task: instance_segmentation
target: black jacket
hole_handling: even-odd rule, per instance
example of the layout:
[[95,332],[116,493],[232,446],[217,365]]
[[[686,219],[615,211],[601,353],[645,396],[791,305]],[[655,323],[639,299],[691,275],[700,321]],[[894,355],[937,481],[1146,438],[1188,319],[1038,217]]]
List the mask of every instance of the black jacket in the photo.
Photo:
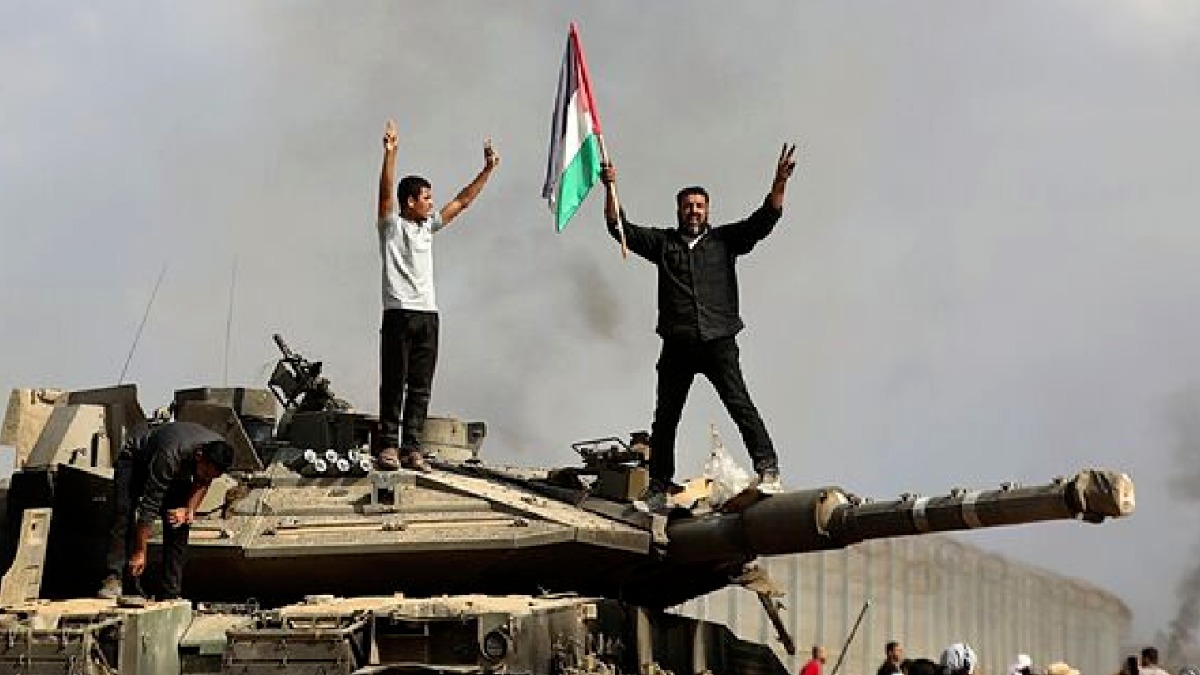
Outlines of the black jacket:
[[[656,332],[665,339],[705,341],[736,335],[744,326],[740,316],[736,269],[736,257],[747,253],[773,230],[782,213],[765,202],[743,221],[707,229],[691,249],[679,229],[649,228],[630,223],[622,210],[621,214],[629,249],[658,267],[658,318]],[[607,223],[610,234],[619,241],[620,237],[616,223]]]
[[133,462],[135,471],[145,476],[144,487],[139,495],[131,495],[131,502],[136,504],[138,522],[149,523],[159,517],[168,495],[177,498],[190,490],[195,472],[194,450],[199,446],[212,441],[222,440],[221,436],[198,424],[187,422],[174,422],[154,428],[147,433],[136,436],[125,446],[123,452],[129,454]]

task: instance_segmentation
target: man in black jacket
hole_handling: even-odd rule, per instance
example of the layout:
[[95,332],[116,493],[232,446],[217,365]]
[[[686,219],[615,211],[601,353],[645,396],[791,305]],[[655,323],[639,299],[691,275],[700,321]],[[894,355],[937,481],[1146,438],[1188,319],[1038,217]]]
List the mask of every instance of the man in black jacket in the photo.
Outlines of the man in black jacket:
[[743,221],[717,227],[708,225],[709,197],[703,187],[685,187],[676,195],[678,227],[672,229],[643,227],[630,223],[616,205],[616,169],[610,164],[604,166],[601,177],[606,186],[605,216],[610,234],[620,241],[622,227],[630,250],[658,266],[658,318],[656,331],[664,340],[657,367],[657,399],[651,435],[650,484],[644,499],[653,509],[665,506],[674,473],[674,447],[677,428],[691,383],[698,373],[708,377],[738,428],[759,476],[758,488],[764,492],[781,492],[777,456],[762,419],[749,396],[740,365],[736,335],[744,326],[739,313],[736,261],[770,233],[781,216],[786,185],[795,167],[795,146],[782,147],[769,193],[761,206]]
[[108,562],[108,575],[99,593],[100,597],[115,598],[123,592],[123,579],[138,579],[145,570],[147,549],[154,519],[161,518],[163,523],[163,565],[161,598],[167,599],[180,597],[183,567],[190,525],[211,481],[227,471],[233,462],[233,450],[221,436],[198,424],[186,422],[171,422],[133,437],[122,450],[116,462],[114,481],[114,520]]

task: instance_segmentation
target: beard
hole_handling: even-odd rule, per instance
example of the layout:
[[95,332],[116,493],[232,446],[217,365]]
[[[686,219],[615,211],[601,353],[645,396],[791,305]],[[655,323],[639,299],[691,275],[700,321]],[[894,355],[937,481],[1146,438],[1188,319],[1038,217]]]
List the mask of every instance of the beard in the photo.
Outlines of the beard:
[[679,218],[679,228],[685,233],[690,236],[697,236],[706,229],[708,223],[704,220],[691,220],[683,218]]

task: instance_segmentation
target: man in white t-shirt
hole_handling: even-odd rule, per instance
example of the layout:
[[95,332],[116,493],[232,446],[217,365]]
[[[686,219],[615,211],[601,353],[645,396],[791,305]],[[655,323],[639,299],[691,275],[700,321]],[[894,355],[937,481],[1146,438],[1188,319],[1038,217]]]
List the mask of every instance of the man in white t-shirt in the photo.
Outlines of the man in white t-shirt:
[[484,166],[477,176],[440,210],[434,209],[430,182],[420,176],[410,175],[401,179],[394,194],[397,135],[394,120],[387,120],[383,139],[384,157],[379,186],[377,227],[382,265],[383,316],[381,334],[380,433],[378,463],[380,469],[395,470],[402,466],[427,472],[420,441],[426,418],[437,356],[439,326],[432,272],[432,235],[449,224],[475,200],[500,160],[487,140],[484,144]]

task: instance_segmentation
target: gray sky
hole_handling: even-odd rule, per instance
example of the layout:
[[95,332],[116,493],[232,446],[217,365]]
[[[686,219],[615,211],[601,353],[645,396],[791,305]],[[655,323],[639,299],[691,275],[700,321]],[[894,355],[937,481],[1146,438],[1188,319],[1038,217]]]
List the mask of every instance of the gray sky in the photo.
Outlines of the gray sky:
[[[479,170],[482,138],[492,136],[504,161],[478,203],[436,241],[443,335],[433,409],[489,421],[491,458],[537,464],[573,462],[570,441],[649,427],[656,355],[652,267],[640,261],[623,262],[602,229],[599,193],[557,237],[540,192],[556,77],[569,20],[579,21],[606,134],[620,171],[622,198],[635,222],[671,224],[675,189],[696,182],[710,187],[714,221],[740,218],[764,196],[781,142],[799,140],[804,153],[780,227],[741,264],[745,373],[782,456],[785,481],[794,486],[835,482],[868,496],[1042,480],[1094,464],[1127,470],[1141,489],[1135,518],[1098,527],[1063,523],[971,535],[971,541],[1110,588],[1128,600],[1143,635],[1166,625],[1175,612],[1176,585],[1199,554],[1200,510],[1186,491],[1167,491],[1174,474],[1200,475],[1200,447],[1179,446],[1171,403],[1200,379],[1200,235],[1194,230],[1200,150],[1200,5],[1189,0],[827,3],[785,1],[665,3],[609,2],[180,3],[3,3],[0,15],[0,386],[94,387],[115,382],[160,268],[169,267],[127,379],[138,382],[147,408],[165,403],[175,387],[221,383],[230,275],[238,259],[229,383],[260,386],[273,357],[272,331],[325,365],[339,392],[366,410],[375,410],[380,273],[372,220],[383,120],[394,115],[400,130],[400,171],[424,173],[444,201]],[[695,386],[682,426],[681,473],[699,473],[713,420],[744,461],[739,438],[706,382]]]

